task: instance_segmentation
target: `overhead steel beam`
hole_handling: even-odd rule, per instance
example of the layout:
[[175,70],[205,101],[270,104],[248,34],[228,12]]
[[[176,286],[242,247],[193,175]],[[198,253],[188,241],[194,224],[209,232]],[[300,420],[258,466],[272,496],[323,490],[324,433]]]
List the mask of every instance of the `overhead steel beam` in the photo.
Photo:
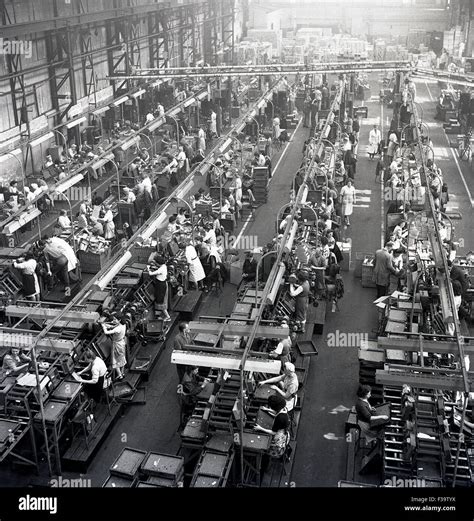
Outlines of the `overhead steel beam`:
[[[197,352],[178,350],[173,350],[171,356],[171,363],[175,364],[214,368],[229,370],[239,370],[241,363],[241,357],[238,355],[234,356],[228,355],[209,354]],[[264,360],[259,358],[247,357],[243,370],[268,374],[279,374],[281,369],[281,362],[278,360]]]
[[[420,352],[420,339],[413,338],[379,337],[377,342],[378,346],[386,350],[400,350],[410,352]],[[459,350],[456,341],[434,341],[423,338],[422,346],[424,351],[427,352],[443,354],[458,354]],[[474,344],[464,344],[464,352],[467,354],[474,354]]]
[[[217,334],[227,336],[247,336],[251,333],[253,326],[252,324],[245,325],[237,324],[223,324],[216,322],[195,322],[193,321],[189,323],[190,331],[194,333]],[[258,326],[256,333],[256,338],[269,338],[282,339],[287,338],[290,333],[288,329],[274,326]]]
[[97,24],[137,15],[145,16],[158,10],[173,9],[170,5],[170,1],[139,6],[124,7],[103,11],[99,11],[43,20],[33,21],[0,27],[0,32],[3,38],[9,39],[26,35],[77,27],[82,27],[88,24]]
[[[17,332],[13,329],[9,329],[7,330],[0,330],[0,347],[20,346],[22,350],[27,351],[31,350],[33,342],[40,332]],[[40,339],[39,339],[36,346],[38,350],[54,351],[60,353],[71,354],[79,344],[79,341],[59,338],[52,336]]]
[[259,65],[250,67],[236,66],[194,67],[187,67],[152,69],[145,69],[135,70],[133,75],[125,76],[112,76],[108,79],[117,80],[134,79],[179,78],[199,77],[204,78],[212,78],[224,76],[240,77],[255,76],[263,76],[270,75],[281,76],[300,73],[308,74],[366,72],[374,72],[392,70],[401,71],[410,71],[410,65],[406,62],[360,62],[360,63],[348,62],[334,63],[308,64]]
[[99,313],[89,311],[71,310],[65,311],[60,308],[55,308],[35,307],[12,305],[8,305],[5,312],[7,317],[15,317],[19,318],[27,316],[31,318],[45,320],[53,318],[53,319],[60,315],[62,320],[66,321],[86,323],[92,323],[97,321],[100,317]]
[[[376,382],[383,385],[392,386],[402,386],[406,384],[419,389],[424,389],[445,390],[465,392],[465,385],[463,377],[459,374],[453,375],[431,374],[416,372],[391,370],[376,370]],[[469,385],[470,393],[474,390],[472,383],[473,373],[469,373],[470,380]],[[415,367],[412,371],[420,371],[421,367]]]

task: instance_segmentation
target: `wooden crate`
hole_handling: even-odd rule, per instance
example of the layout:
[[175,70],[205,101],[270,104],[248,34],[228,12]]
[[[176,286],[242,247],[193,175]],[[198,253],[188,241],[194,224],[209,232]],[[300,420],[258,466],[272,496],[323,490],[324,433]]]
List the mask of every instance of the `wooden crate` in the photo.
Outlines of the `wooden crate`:
[[[184,459],[183,457],[161,453],[149,452],[147,456],[144,460],[141,466],[141,473],[146,475],[171,481],[171,484],[166,486],[174,486],[178,481],[182,479],[184,471]],[[155,484],[163,484],[159,483],[155,482]]]
[[133,260],[137,262],[140,262],[147,263],[149,258],[151,254],[156,252],[156,246],[135,246],[133,249]]
[[136,477],[137,473],[147,454],[143,451],[131,448],[124,448],[119,456],[112,465],[109,470],[111,475],[121,477],[127,479],[132,480]]
[[367,287],[372,288],[376,287],[375,282],[373,282],[373,277],[374,267],[372,264],[368,264],[368,260],[367,258],[363,260],[361,273],[362,277],[362,287]]
[[81,250],[77,251],[77,256],[80,263],[81,272],[95,274],[99,272],[106,264],[110,257],[110,248],[105,252],[99,254]]

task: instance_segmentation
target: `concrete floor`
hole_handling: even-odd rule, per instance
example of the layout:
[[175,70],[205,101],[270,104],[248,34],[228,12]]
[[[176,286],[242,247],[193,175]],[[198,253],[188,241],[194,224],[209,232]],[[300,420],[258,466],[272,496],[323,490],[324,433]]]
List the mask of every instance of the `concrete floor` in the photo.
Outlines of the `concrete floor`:
[[[358,382],[358,370],[357,345],[350,347],[331,347],[327,345],[328,333],[336,332],[372,334],[377,325],[377,315],[372,302],[375,298],[375,290],[362,288],[360,280],[354,277],[356,253],[373,253],[382,243],[381,223],[383,210],[380,185],[374,181],[376,161],[368,161],[365,151],[369,132],[373,123],[383,121],[384,134],[392,114],[378,103],[378,83],[375,73],[371,80],[372,100],[367,100],[369,115],[362,123],[355,186],[362,198],[355,210],[345,236],[352,238],[352,256],[351,271],[344,273],[345,296],[339,303],[340,310],[332,313],[329,308],[323,335],[313,337],[320,354],[313,358],[305,387],[305,401],[299,427],[295,460],[291,480],[296,487],[336,487],[339,480],[344,479],[347,447],[344,436],[344,424],[348,409],[353,405]],[[169,362],[172,342],[168,342],[147,384],[147,405],[129,407],[122,418],[116,423],[87,472],[93,486],[101,486],[108,474],[108,469],[124,446],[175,454],[181,445],[177,431],[179,420],[179,407],[176,393],[177,377],[175,367]],[[435,148],[435,154],[440,156],[439,165],[445,174],[451,194],[451,206],[458,206],[464,218],[455,222],[456,239],[464,239],[464,247],[459,250],[461,254],[467,252],[474,243],[474,232],[472,228],[473,211],[467,189],[474,193],[474,181],[469,165],[460,162],[459,170],[454,160],[441,125],[432,125],[436,105],[430,98],[436,99],[439,93],[436,85],[428,85],[424,82],[418,82],[418,100],[422,106]],[[309,132],[300,125],[287,149],[282,151],[282,158],[274,161],[275,172],[271,183],[268,203],[257,210],[256,220],[244,225],[243,236],[256,236],[260,246],[273,238],[277,213],[280,207],[288,201],[292,179],[301,162],[302,145]],[[230,314],[235,301],[235,287],[227,285],[221,296],[205,295],[200,314]],[[0,471],[0,483],[4,481]]]

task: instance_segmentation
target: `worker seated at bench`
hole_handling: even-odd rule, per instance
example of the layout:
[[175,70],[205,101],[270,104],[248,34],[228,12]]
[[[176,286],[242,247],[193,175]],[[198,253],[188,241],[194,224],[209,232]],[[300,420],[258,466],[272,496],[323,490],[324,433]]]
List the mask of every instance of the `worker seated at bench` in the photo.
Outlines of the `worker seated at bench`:
[[[104,391],[104,382],[107,372],[107,367],[104,361],[92,350],[87,350],[84,355],[84,359],[88,365],[82,370],[72,374],[73,378],[78,382],[83,384],[83,388],[89,400],[93,400],[93,404],[98,404]],[[88,376],[88,378],[81,378],[83,374]]]
[[183,398],[183,403],[187,406],[194,407],[195,403],[197,402],[199,393],[207,386],[210,380],[199,375],[199,370],[197,367],[187,366],[181,382],[181,387]]
[[284,370],[284,374],[266,380],[260,381],[258,385],[261,386],[267,384],[273,384],[269,387],[274,390],[286,400],[286,408],[288,412],[292,411],[296,404],[299,387],[299,383],[294,363],[286,362],[283,367]]
[[288,412],[286,405],[286,401],[283,396],[276,394],[268,397],[268,407],[262,408],[274,418],[272,428],[265,428],[257,424],[254,426],[254,430],[268,434],[272,436],[271,443],[267,453],[262,457],[261,474],[263,474],[268,466],[270,458],[279,458],[283,456],[287,450],[290,439],[289,429],[290,423]]
[[255,281],[256,276],[257,262],[252,251],[247,251],[245,260],[243,264],[242,273],[242,279],[241,284],[248,282]]
[[376,415],[376,409],[370,405],[369,401],[368,401],[371,396],[371,387],[368,385],[360,385],[357,394],[356,410],[358,422],[361,432],[369,442],[375,441],[377,438],[378,432],[385,422],[389,420],[389,415]]
[[280,323],[280,327],[288,328],[288,337],[280,340],[273,348],[269,353],[269,357],[280,360],[282,369],[284,367],[286,362],[291,362],[292,356],[292,345],[293,343],[290,334],[288,319],[284,318]]
[[19,348],[15,347],[11,347],[10,352],[5,355],[3,359],[2,368],[2,372],[5,376],[12,375],[19,375],[22,371],[25,372],[28,368],[31,361],[31,358],[23,353]]

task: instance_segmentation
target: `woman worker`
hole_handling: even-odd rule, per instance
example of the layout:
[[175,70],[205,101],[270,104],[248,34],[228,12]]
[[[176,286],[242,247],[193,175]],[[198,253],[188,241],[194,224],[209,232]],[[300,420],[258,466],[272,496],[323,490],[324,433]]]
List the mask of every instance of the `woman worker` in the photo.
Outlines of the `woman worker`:
[[195,248],[189,238],[185,247],[185,254],[189,267],[189,271],[190,273],[189,278],[190,282],[192,282],[196,285],[196,289],[203,289],[203,280],[205,279],[206,275],[204,270],[200,259]]
[[308,280],[308,275],[304,272],[300,271],[296,277],[296,281],[294,276],[290,276],[290,287],[289,292],[291,296],[295,298],[295,317],[298,329],[301,333],[305,332],[306,319],[309,302],[310,286]]
[[356,410],[358,422],[362,433],[364,433],[369,441],[375,441],[378,432],[371,426],[371,422],[378,420],[382,420],[384,421],[390,418],[386,415],[375,415],[376,409],[371,406],[368,400],[371,396],[371,387],[368,385],[360,385],[357,394]]
[[340,195],[342,206],[342,215],[344,219],[344,223],[348,226],[350,226],[349,216],[353,214],[353,206],[356,202],[356,195],[355,188],[352,183],[352,179],[348,179],[346,185],[341,188]]
[[103,217],[98,219],[104,226],[104,238],[107,240],[113,240],[115,237],[115,226],[113,214],[110,205],[103,205],[104,215]]
[[[275,418],[271,429],[265,428],[257,424],[254,426],[254,430],[272,435],[271,443],[268,452],[268,456],[276,458],[280,457],[284,454],[290,438],[289,435],[289,430],[290,422],[285,399],[279,395],[271,395],[268,399],[268,407],[262,408]],[[262,469],[264,470],[268,463],[268,458],[264,458],[262,462]]]
[[30,357],[22,353],[20,349],[16,347],[11,347],[10,352],[5,355],[3,359],[2,372],[6,375],[12,374],[19,375],[22,371],[27,369],[31,361]]
[[36,272],[37,266],[37,262],[32,252],[27,252],[24,259],[20,258],[16,261],[13,262],[14,268],[19,269],[22,274],[23,292],[26,300],[39,301],[40,297],[40,288],[38,278]]
[[148,267],[148,273],[152,278],[154,286],[155,305],[155,309],[162,313],[164,322],[170,322],[171,318],[168,312],[168,285],[167,280],[168,272],[165,260],[162,256],[159,255],[154,257],[154,263],[156,263],[157,267],[156,269],[151,268],[151,266]]
[[286,362],[283,367],[284,374],[259,382],[259,386],[267,384],[272,384],[271,387],[274,390],[286,400],[286,406],[288,413],[296,406],[297,394],[299,388],[299,384],[294,364],[290,362]]
[[105,334],[112,336],[112,367],[116,374],[117,380],[123,379],[124,375],[124,368],[127,362],[126,359],[126,322],[124,316],[119,319],[115,318],[113,325],[108,325],[102,322],[102,328]]
[[[85,359],[89,364],[82,370],[72,375],[77,382],[84,384],[84,391],[88,397],[98,403],[103,392],[105,376],[107,372],[107,367],[103,360],[91,350],[85,352]],[[91,377],[89,380],[79,377],[85,373],[90,373]]]

